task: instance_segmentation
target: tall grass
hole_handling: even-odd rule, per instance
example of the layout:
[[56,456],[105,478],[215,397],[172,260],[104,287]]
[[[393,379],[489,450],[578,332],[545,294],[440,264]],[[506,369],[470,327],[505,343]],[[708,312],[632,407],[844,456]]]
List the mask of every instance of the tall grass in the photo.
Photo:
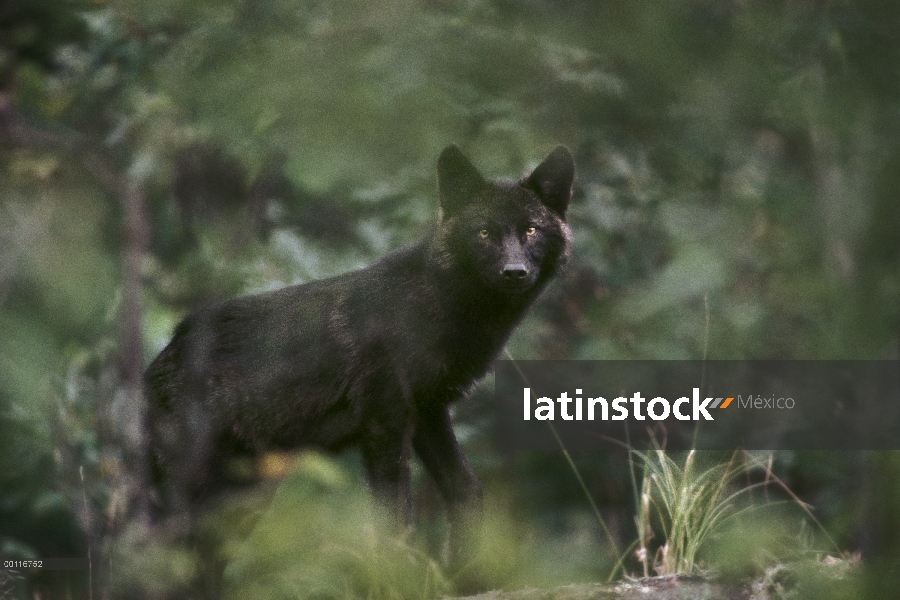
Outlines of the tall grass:
[[365,598],[369,600],[408,600],[437,597],[450,591],[450,585],[436,561],[409,543],[388,516],[380,511],[364,488],[355,484],[342,467],[331,459],[313,452],[304,452],[298,456],[290,474],[278,488],[274,498],[247,538],[232,546],[228,555],[229,563],[224,575],[224,598],[252,598],[263,600],[286,598],[300,598],[338,600]]
[[[750,504],[741,507],[739,500],[754,489],[769,484],[770,479],[735,487],[735,483],[751,471],[767,467],[768,457],[735,452],[728,461],[704,467],[698,465],[696,450],[689,450],[682,465],[663,449],[657,448],[646,452],[631,450],[643,469],[638,509],[636,517],[639,538],[638,556],[642,563],[645,576],[649,575],[651,567],[657,574],[694,573],[699,571],[699,551],[725,521],[753,508]],[[654,536],[654,523],[659,529],[664,542],[651,553],[649,545]]]

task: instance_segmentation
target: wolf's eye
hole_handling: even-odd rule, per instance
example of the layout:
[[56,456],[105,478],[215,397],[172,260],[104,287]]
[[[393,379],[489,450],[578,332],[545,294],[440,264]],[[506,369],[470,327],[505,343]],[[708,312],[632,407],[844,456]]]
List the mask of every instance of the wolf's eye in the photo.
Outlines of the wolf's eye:
[[532,226],[531,226],[526,229],[525,233],[529,236],[533,236],[536,232],[537,231],[536,227]]
[[484,239],[488,238],[489,236],[489,232],[487,229],[483,229],[478,232],[480,237]]

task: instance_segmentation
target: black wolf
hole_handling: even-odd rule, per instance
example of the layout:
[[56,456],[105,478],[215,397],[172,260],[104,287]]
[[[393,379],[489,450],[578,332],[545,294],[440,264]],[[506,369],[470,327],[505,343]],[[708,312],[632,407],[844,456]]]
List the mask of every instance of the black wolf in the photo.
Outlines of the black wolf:
[[574,160],[566,148],[559,146],[528,176],[520,181],[487,181],[454,144],[443,151],[438,162],[440,206],[438,221],[424,239],[390,253],[366,269],[258,295],[240,297],[191,313],[177,326],[172,340],[145,372],[150,453],[166,512],[185,513],[224,478],[220,467],[231,457],[314,445],[334,452],[349,447],[360,448],[372,489],[380,500],[401,511],[408,506],[408,448],[413,448],[436,483],[453,520],[480,508],[481,486],[461,452],[451,426],[448,407],[484,375],[530,304],[563,264],[571,237],[565,219],[574,177]]

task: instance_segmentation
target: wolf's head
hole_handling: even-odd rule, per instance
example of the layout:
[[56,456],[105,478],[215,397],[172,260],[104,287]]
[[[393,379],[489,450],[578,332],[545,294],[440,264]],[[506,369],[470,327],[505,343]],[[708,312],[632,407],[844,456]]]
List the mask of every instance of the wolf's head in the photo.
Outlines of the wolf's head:
[[570,202],[574,177],[574,162],[571,154],[564,146],[558,146],[528,176],[518,181],[487,181],[454,144],[442,151],[438,163],[438,173],[441,210],[436,239],[439,259],[443,267],[457,269],[465,274],[469,282],[503,295],[531,297],[558,271],[566,257],[570,234],[565,219],[565,212]]

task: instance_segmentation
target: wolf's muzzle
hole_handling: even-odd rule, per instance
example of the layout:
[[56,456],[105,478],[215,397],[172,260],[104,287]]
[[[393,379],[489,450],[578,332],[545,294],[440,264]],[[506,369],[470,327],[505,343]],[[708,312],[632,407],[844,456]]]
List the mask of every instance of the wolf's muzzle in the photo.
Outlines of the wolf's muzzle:
[[528,271],[524,264],[517,263],[515,264],[505,264],[502,271],[503,278],[514,280],[526,278]]

